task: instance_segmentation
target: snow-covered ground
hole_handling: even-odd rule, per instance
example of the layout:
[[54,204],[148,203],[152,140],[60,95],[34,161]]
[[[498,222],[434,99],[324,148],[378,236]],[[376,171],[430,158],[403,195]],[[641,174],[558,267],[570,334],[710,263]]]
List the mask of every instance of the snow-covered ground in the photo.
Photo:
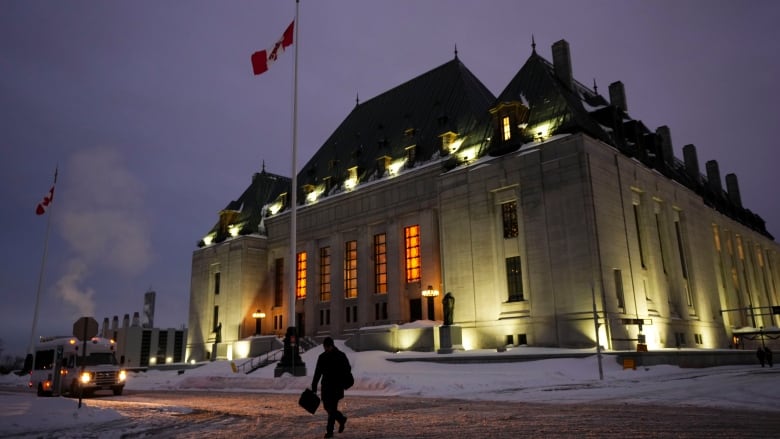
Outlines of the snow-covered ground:
[[[599,379],[599,363],[595,354],[586,358],[569,358],[507,363],[467,364],[443,364],[417,361],[396,363],[386,359],[392,357],[417,357],[437,354],[369,352],[354,353],[337,340],[337,345],[346,352],[352,364],[356,382],[347,395],[408,396],[503,401],[558,403],[611,402],[729,408],[780,411],[780,392],[776,392],[780,377],[780,368],[761,368],[758,364],[697,369],[682,369],[676,366],[662,365],[623,370],[610,355],[603,355],[603,380]],[[126,390],[166,390],[177,391],[217,389],[223,391],[281,393],[297,394],[309,385],[317,357],[323,349],[317,348],[301,355],[310,373],[305,377],[286,376],[273,378],[273,364],[249,374],[234,373],[229,361],[214,361],[180,374],[175,370],[132,373],[128,379]],[[18,388],[26,388],[26,378],[13,375],[0,376],[0,434],[24,431],[32,426],[41,429],[105,422],[121,417],[117,411],[96,407],[86,398],[79,409],[77,398],[37,398],[34,391],[18,392]],[[509,351],[513,354],[561,353],[565,350],[523,347]],[[494,351],[469,351],[448,355],[503,355]]]

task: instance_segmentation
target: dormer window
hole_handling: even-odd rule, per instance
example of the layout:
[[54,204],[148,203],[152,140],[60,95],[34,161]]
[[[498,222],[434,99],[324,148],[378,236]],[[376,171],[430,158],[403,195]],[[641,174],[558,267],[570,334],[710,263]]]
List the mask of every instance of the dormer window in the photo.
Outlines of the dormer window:
[[457,133],[452,132],[451,130],[440,135],[442,142],[442,150],[446,152],[453,152],[457,149],[454,145],[458,137]]
[[405,156],[407,167],[412,167],[414,163],[416,156],[416,145],[412,145],[405,148]]
[[347,173],[347,177],[344,183],[345,189],[350,190],[354,189],[357,185],[358,181],[358,168],[359,167],[355,166],[348,169]]
[[384,176],[388,169],[390,165],[391,161],[391,157],[387,156],[382,156],[377,159],[376,164],[377,162],[377,172],[379,176]]
[[513,144],[526,128],[529,116],[529,109],[519,101],[500,102],[496,107],[489,110],[492,116],[493,122],[493,135],[492,137],[494,146],[501,148],[498,144]]

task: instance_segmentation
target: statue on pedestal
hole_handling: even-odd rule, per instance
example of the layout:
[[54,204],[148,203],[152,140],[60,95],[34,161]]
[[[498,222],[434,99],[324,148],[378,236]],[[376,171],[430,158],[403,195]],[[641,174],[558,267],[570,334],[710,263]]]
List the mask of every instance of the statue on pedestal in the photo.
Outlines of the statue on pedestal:
[[449,326],[453,324],[454,305],[455,299],[451,292],[447,292],[444,296],[442,300],[443,306],[444,320],[443,322],[444,326]]

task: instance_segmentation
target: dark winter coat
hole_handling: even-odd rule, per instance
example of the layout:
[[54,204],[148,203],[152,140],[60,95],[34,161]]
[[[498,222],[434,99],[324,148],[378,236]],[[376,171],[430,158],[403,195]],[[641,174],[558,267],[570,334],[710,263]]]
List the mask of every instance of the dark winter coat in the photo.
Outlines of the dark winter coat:
[[335,347],[330,350],[323,352],[318,358],[314,374],[311,388],[316,392],[320,378],[322,378],[322,384],[321,397],[323,401],[341,400],[344,396],[343,377],[352,370],[346,355]]

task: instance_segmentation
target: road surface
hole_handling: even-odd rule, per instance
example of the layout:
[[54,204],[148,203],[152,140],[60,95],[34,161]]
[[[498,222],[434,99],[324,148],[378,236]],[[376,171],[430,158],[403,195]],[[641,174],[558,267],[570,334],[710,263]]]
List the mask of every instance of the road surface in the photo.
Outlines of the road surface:
[[[764,412],[679,406],[674,407],[626,404],[618,401],[614,404],[549,404],[398,397],[361,397],[348,394],[339,406],[349,419],[344,433],[334,435],[342,439],[401,438],[455,439],[460,438],[651,438],[765,438],[780,436],[780,418],[776,412]],[[35,437],[198,438],[321,438],[325,432],[326,414],[320,409],[314,416],[304,412],[297,404],[297,395],[223,392],[164,392],[128,391],[122,397],[97,397],[89,400],[90,405],[115,409],[127,418],[109,425],[91,425],[78,431],[44,432]]]

